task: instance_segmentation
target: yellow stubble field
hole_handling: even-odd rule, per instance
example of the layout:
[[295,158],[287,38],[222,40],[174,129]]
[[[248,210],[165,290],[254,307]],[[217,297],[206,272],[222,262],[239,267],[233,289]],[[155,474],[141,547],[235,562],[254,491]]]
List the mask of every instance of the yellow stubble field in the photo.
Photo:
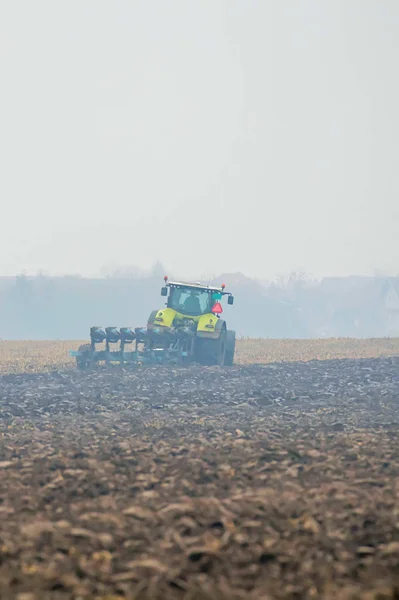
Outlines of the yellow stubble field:
[[[330,339],[298,340],[280,339],[241,339],[237,341],[235,362],[239,365],[252,364],[264,364],[276,362],[288,362],[353,358],[373,358],[399,355],[399,338],[367,339],[334,338]],[[0,341],[0,373],[37,372],[68,369],[74,367],[74,359],[69,356],[69,350],[78,348],[82,341]]]

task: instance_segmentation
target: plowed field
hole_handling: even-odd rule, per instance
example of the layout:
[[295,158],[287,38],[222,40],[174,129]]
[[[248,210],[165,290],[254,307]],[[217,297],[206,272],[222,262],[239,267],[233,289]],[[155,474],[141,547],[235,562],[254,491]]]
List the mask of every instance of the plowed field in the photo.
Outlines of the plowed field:
[[[397,353],[394,342],[343,342],[340,351],[328,342],[303,342],[302,350],[286,341],[286,354],[279,344],[274,363],[272,341],[264,344],[264,364],[244,364],[261,361],[260,341],[250,345],[253,360],[242,342],[238,356],[241,364],[231,368],[143,369],[132,372],[115,369],[83,374],[71,369],[51,352],[30,348],[21,359],[22,345],[1,345],[2,373],[0,380],[0,599],[36,600],[180,598],[208,599],[399,598],[399,358],[384,355]],[[307,362],[290,362],[294,356]]]

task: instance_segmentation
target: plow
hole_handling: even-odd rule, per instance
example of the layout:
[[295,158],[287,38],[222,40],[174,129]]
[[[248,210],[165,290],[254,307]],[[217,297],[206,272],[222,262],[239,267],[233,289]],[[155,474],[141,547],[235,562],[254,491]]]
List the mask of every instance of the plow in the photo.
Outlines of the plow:
[[187,283],[170,280],[165,276],[160,295],[166,298],[165,307],[151,312],[146,327],[106,327],[94,326],[90,328],[90,342],[80,346],[77,351],[71,350],[70,355],[75,357],[77,368],[83,370],[95,367],[101,363],[128,365],[146,365],[169,364],[187,365],[195,363],[206,366],[232,366],[234,361],[236,333],[228,328],[226,322],[221,316],[223,312],[222,299],[227,296],[228,305],[234,304],[234,296],[225,290],[225,285],[217,286],[208,286],[197,283]]

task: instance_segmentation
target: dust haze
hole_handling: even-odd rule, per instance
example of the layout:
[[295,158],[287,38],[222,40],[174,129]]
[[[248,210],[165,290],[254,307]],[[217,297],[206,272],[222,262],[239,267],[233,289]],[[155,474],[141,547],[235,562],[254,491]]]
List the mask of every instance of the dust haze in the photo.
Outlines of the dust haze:
[[103,266],[135,264],[148,269],[159,259],[181,276],[240,271],[251,277],[270,278],[297,268],[321,276],[398,272],[398,89],[396,73],[399,6],[395,0],[255,1],[121,1],[114,3],[96,0],[62,2],[20,0],[0,4],[0,65],[2,76],[0,104],[0,135],[2,223],[0,275],[35,274],[41,269],[52,275],[72,273],[97,276]]
[[[3,209],[0,242],[0,598],[22,600],[122,599],[127,600],[249,599],[398,599],[399,364],[398,161],[398,0],[37,0],[0,1],[0,197]],[[199,285],[182,285],[179,279],[202,279]]]

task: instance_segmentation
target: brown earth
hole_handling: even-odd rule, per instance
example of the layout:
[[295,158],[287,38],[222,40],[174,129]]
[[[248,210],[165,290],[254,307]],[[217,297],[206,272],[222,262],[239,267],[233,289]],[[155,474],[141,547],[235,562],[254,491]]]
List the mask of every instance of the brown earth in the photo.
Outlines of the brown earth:
[[[355,359],[353,349],[347,351],[353,358],[311,361],[308,342],[303,342],[301,358],[305,361],[236,366],[232,368],[145,369],[129,372],[113,369],[86,374],[57,367],[57,361],[43,353],[41,360],[53,372],[14,374],[11,362],[0,379],[0,599],[27,600],[94,598],[100,600],[159,598],[227,599],[316,598],[399,598],[399,411],[399,358],[389,357]],[[34,370],[34,351],[20,359],[20,370]],[[313,347],[334,355],[337,351],[326,342],[313,342]],[[390,354],[374,347],[375,354]]]

